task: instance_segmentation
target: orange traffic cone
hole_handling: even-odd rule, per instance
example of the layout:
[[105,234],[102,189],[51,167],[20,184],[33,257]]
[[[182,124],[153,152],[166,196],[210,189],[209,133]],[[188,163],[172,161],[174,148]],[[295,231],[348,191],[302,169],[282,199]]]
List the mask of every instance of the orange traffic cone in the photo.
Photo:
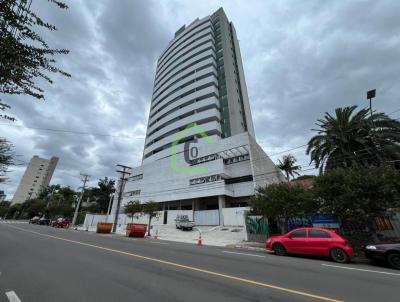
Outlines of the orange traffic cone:
[[202,246],[202,239],[201,235],[199,235],[198,242],[198,244],[196,245]]

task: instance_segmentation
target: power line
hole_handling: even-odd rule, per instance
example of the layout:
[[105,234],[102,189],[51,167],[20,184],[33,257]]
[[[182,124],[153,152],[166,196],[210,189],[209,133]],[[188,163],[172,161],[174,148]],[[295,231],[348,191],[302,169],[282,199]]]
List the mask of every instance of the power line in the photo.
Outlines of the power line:
[[399,109],[397,109],[387,114],[387,115],[391,115],[392,114],[400,111],[400,107]]
[[63,133],[68,133],[82,135],[89,135],[107,137],[121,138],[134,139],[143,139],[146,137],[136,137],[125,135],[115,135],[100,133],[87,132],[81,131],[77,131],[61,129],[49,128],[33,127],[20,125],[10,124],[0,124],[0,126],[9,126],[23,128],[37,130],[47,131]]
[[294,147],[290,149],[289,149],[273,154],[267,156],[271,157],[275,156],[285,153],[298,149],[308,146],[308,144],[303,144],[305,145],[299,145],[301,146]]

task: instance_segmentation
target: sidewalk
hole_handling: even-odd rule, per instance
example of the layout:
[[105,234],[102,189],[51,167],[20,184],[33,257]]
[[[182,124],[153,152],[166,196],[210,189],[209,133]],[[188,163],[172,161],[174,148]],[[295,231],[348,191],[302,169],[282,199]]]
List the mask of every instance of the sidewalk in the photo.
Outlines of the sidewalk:
[[[211,226],[197,226],[191,231],[183,231],[178,229],[173,225],[153,225],[150,233],[153,238],[157,233],[158,240],[163,240],[188,243],[197,244],[201,232],[202,245],[219,246],[224,247],[243,243],[245,238],[244,227],[233,227]],[[96,231],[96,227],[92,226],[88,229],[83,226],[79,226],[76,230],[94,232]],[[125,234],[125,226],[118,228],[115,235],[124,236]]]

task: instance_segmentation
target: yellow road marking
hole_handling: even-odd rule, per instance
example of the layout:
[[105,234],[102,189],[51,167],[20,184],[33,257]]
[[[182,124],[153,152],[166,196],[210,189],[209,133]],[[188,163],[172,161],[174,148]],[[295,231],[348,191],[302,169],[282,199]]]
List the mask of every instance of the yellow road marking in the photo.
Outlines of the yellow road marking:
[[35,234],[42,236],[64,241],[107,251],[129,256],[145,260],[164,264],[184,269],[203,273],[214,276],[221,277],[227,279],[238,281],[249,284],[256,285],[263,287],[277,290],[292,294],[315,299],[323,301],[336,302],[343,302],[340,300],[325,297],[283,287],[261,282],[226,274],[216,272],[173,262],[132,253],[105,247],[82,242],[55,236],[37,232],[13,226],[7,225],[7,226],[27,232]]

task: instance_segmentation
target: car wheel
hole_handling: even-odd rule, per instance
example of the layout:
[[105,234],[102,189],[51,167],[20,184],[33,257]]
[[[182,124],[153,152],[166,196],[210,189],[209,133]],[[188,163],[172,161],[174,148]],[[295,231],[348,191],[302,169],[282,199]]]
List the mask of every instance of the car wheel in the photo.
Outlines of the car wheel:
[[395,268],[396,269],[400,269],[400,253],[390,253],[387,257],[387,261],[391,267]]
[[349,258],[346,252],[343,250],[339,248],[333,248],[330,252],[330,256],[333,261],[340,263],[345,263],[347,262]]
[[273,249],[276,255],[280,256],[284,256],[286,254],[286,250],[284,246],[283,245],[279,243],[275,243],[273,246]]

